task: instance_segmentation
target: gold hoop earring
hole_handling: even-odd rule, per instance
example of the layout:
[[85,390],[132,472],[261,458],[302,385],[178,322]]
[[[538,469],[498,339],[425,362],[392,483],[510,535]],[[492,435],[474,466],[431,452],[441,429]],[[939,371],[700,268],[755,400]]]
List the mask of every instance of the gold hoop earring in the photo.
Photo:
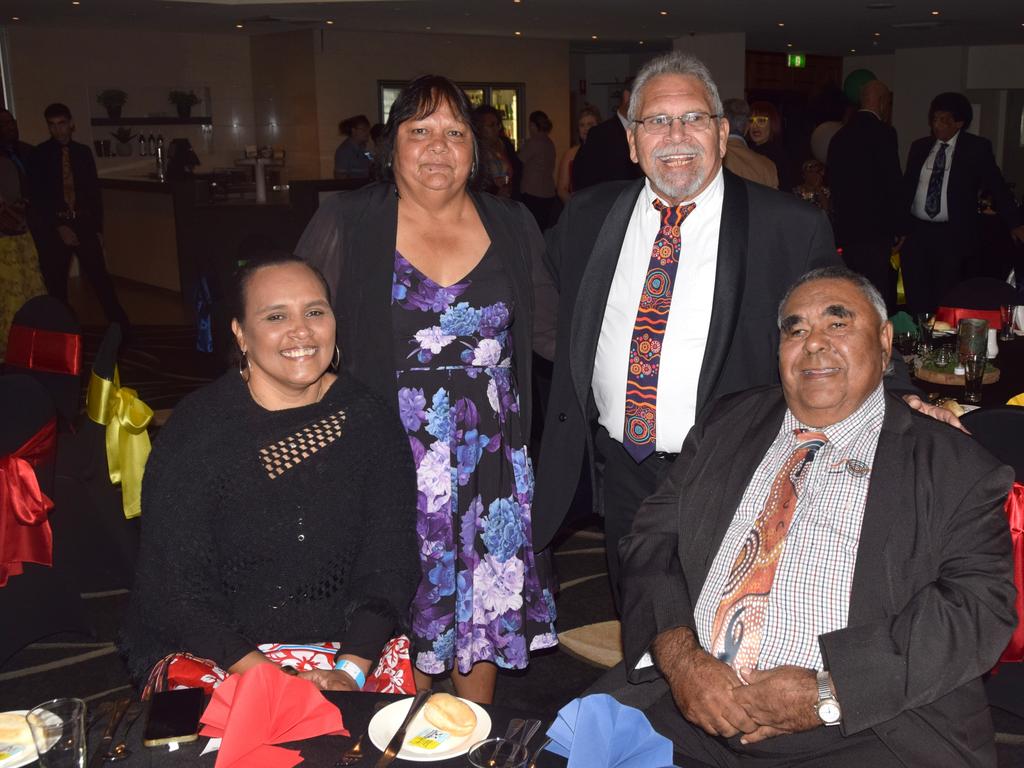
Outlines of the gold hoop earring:
[[340,365],[341,358],[339,346],[336,343],[335,348],[335,354],[332,360],[332,370],[337,371]]
[[247,354],[244,350],[241,350],[241,356],[238,364],[240,377],[244,380],[247,384],[251,376],[251,372],[248,359]]

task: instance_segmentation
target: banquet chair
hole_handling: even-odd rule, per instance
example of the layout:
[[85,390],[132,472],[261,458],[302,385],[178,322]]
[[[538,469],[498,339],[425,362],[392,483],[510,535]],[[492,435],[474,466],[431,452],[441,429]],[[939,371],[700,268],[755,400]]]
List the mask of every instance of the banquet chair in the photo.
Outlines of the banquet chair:
[[[0,501],[0,581],[7,580],[0,588],[0,616],[4,617],[0,634],[0,664],[26,645],[59,632],[91,633],[71,559],[68,555],[70,542],[51,529],[51,522],[72,515],[72,511],[52,506],[57,445],[60,438],[56,428],[56,412],[50,396],[40,383],[25,375],[0,375],[0,425],[0,481],[4,486]],[[26,461],[35,479],[16,471],[26,469]]]
[[[1000,460],[1014,469],[1017,482],[1024,483],[1024,408],[1016,406],[1000,406],[980,409],[964,415],[961,420],[964,425],[982,445]],[[1024,719],[1024,663],[1004,663],[999,666],[996,672],[986,679],[985,685],[990,704]],[[1024,563],[1018,558],[1015,566],[1019,573],[1024,572]]]
[[990,328],[999,328],[1001,324],[1001,307],[1016,304],[1016,289],[1004,281],[989,277],[975,277],[961,282],[947,292],[935,313],[936,319],[946,322],[955,327],[961,319],[974,318],[987,320]]

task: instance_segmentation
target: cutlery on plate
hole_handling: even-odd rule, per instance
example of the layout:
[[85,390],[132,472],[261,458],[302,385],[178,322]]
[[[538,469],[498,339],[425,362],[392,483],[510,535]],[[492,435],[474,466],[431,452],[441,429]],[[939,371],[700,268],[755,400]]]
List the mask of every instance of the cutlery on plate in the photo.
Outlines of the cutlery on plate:
[[111,747],[115,732],[131,703],[129,698],[118,699],[114,704],[109,721],[100,741],[99,745],[93,753],[88,763],[88,768],[97,768],[102,765]]
[[543,741],[538,749],[534,753],[529,763],[528,768],[536,768],[538,759],[547,746],[551,743],[552,739],[549,737]]
[[375,764],[375,768],[386,768],[395,760],[403,745],[408,727],[414,718],[433,693],[429,689],[417,693],[403,722],[390,741],[381,757]]

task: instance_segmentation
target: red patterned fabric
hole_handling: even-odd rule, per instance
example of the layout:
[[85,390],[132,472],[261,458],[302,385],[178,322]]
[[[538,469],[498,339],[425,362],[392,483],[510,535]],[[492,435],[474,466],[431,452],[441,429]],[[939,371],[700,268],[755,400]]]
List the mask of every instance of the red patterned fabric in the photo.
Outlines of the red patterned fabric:
[[945,322],[954,328],[958,326],[960,319],[977,319],[986,320],[991,328],[1000,329],[1002,324],[1001,310],[997,309],[993,310],[941,307],[936,310],[935,320]]
[[48,331],[21,325],[13,325],[9,331],[6,359],[7,364],[26,369],[44,372],[71,375],[79,375],[81,368],[81,337],[77,334]]
[[0,456],[0,587],[5,586],[10,576],[20,575],[23,571],[23,563],[30,562],[48,566],[52,565],[52,534],[47,514],[54,504],[40,489],[34,467],[52,461],[56,445],[56,420],[52,419],[37,433],[11,454]]
[[[143,693],[143,701],[154,692],[193,687],[203,688],[209,696],[230,674],[211,660],[197,657],[187,653],[176,653],[166,657],[156,664],[151,671]],[[366,692],[412,694],[416,692],[409,652],[409,639],[403,635],[387,641],[377,666],[361,689]],[[333,642],[318,644],[264,644],[259,646],[260,652],[279,665],[295,667],[299,672],[320,669],[332,669],[335,655],[340,647],[340,643]]]
[[1016,601],[1016,608],[1018,623],[1009,643],[1000,658],[1000,662],[1024,662],[1024,485],[1015,481],[1006,502],[1005,507],[1011,532],[1014,561],[1014,582],[1017,590]]

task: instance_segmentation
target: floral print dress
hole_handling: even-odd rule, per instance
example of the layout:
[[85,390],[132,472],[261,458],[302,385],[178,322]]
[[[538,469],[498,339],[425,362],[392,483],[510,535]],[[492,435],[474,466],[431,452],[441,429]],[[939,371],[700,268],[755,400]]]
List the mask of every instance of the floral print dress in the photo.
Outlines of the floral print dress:
[[421,581],[412,604],[412,660],[418,668],[429,675],[447,672],[457,665],[460,673],[468,673],[476,662],[489,661],[503,668],[520,669],[528,665],[529,651],[556,645],[554,599],[534,560],[530,517],[535,478],[525,439],[514,372],[511,362],[514,310],[511,287],[492,244],[476,267],[458,283],[443,287],[425,276],[396,251],[392,303],[400,416],[409,438],[417,470],[417,528],[420,544]]

